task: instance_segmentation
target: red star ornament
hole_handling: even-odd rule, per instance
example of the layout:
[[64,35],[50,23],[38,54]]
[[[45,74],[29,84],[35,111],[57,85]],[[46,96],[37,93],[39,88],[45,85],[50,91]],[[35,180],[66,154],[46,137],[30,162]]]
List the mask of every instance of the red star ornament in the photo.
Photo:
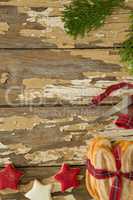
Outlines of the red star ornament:
[[63,164],[60,170],[54,177],[57,181],[61,183],[61,189],[63,193],[66,190],[70,188],[77,188],[79,186],[79,182],[77,178],[77,176],[78,176],[80,172],[80,168],[73,168],[71,169],[68,164]]
[[20,171],[17,170],[17,168],[16,170],[12,164],[9,164],[5,166],[5,168],[0,171],[0,190],[7,189],[7,188],[10,189],[17,190],[17,186],[21,177],[22,175],[23,177],[23,173]]

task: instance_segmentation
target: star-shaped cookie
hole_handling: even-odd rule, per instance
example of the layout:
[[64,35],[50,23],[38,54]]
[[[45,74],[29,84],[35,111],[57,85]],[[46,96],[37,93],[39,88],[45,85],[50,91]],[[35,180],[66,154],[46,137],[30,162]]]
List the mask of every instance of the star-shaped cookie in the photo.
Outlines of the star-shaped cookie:
[[14,168],[15,167],[11,164],[9,164],[5,166],[5,168],[0,171],[0,190],[7,189],[7,188],[10,189],[16,190],[17,188],[17,184],[18,184],[21,177],[22,175],[23,177],[23,173],[20,171]]
[[63,164],[60,170],[54,177],[55,179],[61,183],[61,188],[62,192],[63,192],[68,189],[71,188],[77,188],[79,186],[79,182],[77,178],[77,177],[80,172],[80,168],[70,168],[68,164]]
[[51,195],[52,185],[48,184],[50,185],[45,185],[41,184],[38,180],[34,180],[33,186],[31,190],[25,194],[25,197],[31,200],[52,200]]

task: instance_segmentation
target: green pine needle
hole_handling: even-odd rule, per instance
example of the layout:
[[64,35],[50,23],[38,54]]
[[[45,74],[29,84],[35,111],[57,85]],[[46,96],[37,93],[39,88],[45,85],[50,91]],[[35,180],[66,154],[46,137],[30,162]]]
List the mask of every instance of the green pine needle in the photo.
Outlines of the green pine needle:
[[123,62],[127,63],[127,67],[130,73],[131,72],[133,75],[133,12],[132,10],[130,18],[131,20],[131,26],[130,31],[131,31],[129,35],[127,40],[123,43],[122,48],[120,52],[121,58]]
[[124,1],[125,0],[72,0],[72,3],[68,6],[66,6],[63,12],[63,18],[65,30],[67,33],[75,37],[75,39],[78,35],[83,36],[88,32],[95,29],[99,28],[102,24],[103,25],[107,16],[111,15],[114,8],[121,5]]
[[[85,36],[85,34],[92,30],[94,30],[98,28],[103,25],[107,17],[111,15],[114,8],[121,6],[124,1],[125,0],[70,0],[72,1],[69,6],[66,6],[63,12],[63,16],[62,20],[64,21],[64,27],[66,32],[71,35],[75,38],[79,35],[81,36]],[[132,72],[133,74],[133,11],[131,11],[131,26],[130,30],[131,30],[127,40],[124,42],[120,51],[121,58],[123,62],[127,63],[128,67],[128,70]]]

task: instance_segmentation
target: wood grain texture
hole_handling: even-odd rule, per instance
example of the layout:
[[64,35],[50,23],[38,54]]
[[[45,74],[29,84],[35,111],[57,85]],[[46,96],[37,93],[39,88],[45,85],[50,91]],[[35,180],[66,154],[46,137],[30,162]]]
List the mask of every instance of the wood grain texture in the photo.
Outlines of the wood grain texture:
[[[30,1],[24,0],[19,1],[17,0],[1,0],[0,5],[14,6],[23,7],[34,7],[32,8],[37,7],[48,7],[57,8],[61,8],[65,5],[67,5],[72,1],[70,0],[44,0],[46,1],[42,0],[28,0]],[[128,0],[127,2],[126,0],[126,4],[130,7],[132,7],[132,0]]]
[[86,152],[89,139],[96,135],[108,136],[112,139],[123,139],[127,137],[127,139],[133,139],[132,135],[132,130],[119,129],[115,126],[113,122],[117,117],[111,117],[101,123],[97,124],[88,124],[97,117],[107,112],[110,106],[102,106],[95,108],[82,107],[76,106],[78,107],[48,107],[39,109],[35,108],[30,109],[28,108],[1,108],[0,111],[0,165],[2,166],[8,162],[13,162],[17,166],[54,166],[62,164],[64,162],[77,165],[84,164],[86,156]]
[[133,8],[133,4],[132,0],[125,3],[125,8],[121,8],[114,11],[113,15],[107,19],[105,25],[99,29],[95,31],[90,32],[85,38],[79,38],[75,40],[64,32],[64,27],[61,17],[64,4],[71,2],[69,1],[45,1],[26,1],[24,0],[20,1],[14,0],[9,1],[1,1],[0,4],[0,40],[0,48],[83,48],[106,47],[113,47],[120,46],[125,39],[130,30],[129,29],[129,11]]
[[[131,82],[133,81],[132,76],[125,72],[123,67],[119,60],[118,51],[109,49],[103,50],[65,50],[64,51],[58,50],[15,50],[11,51],[1,50],[0,53],[0,63],[1,61],[0,70],[0,105],[9,106],[28,106],[32,105],[36,106],[57,105],[89,105],[91,97],[98,94],[103,91],[106,87],[110,85],[126,79]],[[114,103],[120,99],[119,97],[123,95],[124,90],[121,90],[113,94],[114,97],[109,98],[103,103]]]
[[[111,47],[119,47],[126,37],[129,32],[129,13],[133,8],[133,0],[126,1],[125,8],[116,9],[111,16],[106,21],[104,26],[97,30],[91,32],[84,38],[73,39],[64,32],[63,24],[61,18],[64,5],[70,4],[70,0],[1,0],[0,3],[0,108],[0,167],[3,167],[5,163],[11,162],[25,173],[19,187],[19,191],[15,193],[10,191],[0,191],[0,199],[5,200],[26,200],[24,193],[31,189],[34,178],[39,179],[42,183],[46,184],[50,183],[54,185],[52,196],[52,200],[91,200],[85,188],[84,182],[86,153],[89,140],[96,135],[108,136],[111,140],[120,139],[124,139],[133,140],[133,134],[131,130],[118,129],[113,123],[117,116],[111,117],[99,124],[90,124],[90,122],[108,111],[113,105],[117,103],[126,95],[133,93],[132,90],[123,89],[114,93],[99,106],[95,108],[88,107],[92,96],[96,95],[103,91],[108,86],[123,80],[133,82],[133,77],[128,74],[124,69],[124,64],[120,63],[119,50]],[[53,181],[53,175],[58,171],[60,166],[64,162],[81,167],[81,174],[79,178],[81,181],[81,185],[79,189],[62,194],[58,183]]]
[[64,194],[62,193],[61,192],[60,184],[54,180],[53,176],[56,174],[59,169],[59,167],[50,167],[48,168],[44,167],[40,167],[32,168],[34,167],[24,168],[20,168],[20,170],[24,172],[25,176],[22,179],[19,188],[19,192],[11,191],[6,191],[0,192],[1,193],[2,200],[26,200],[26,198],[24,196],[25,193],[30,190],[33,184],[33,180],[36,179],[37,179],[43,183],[44,185],[47,184],[52,184],[53,187],[52,192],[52,199],[55,200],[82,200],[84,196],[84,200],[89,200],[91,199],[88,194],[86,190],[84,181],[85,173],[85,166],[79,168],[81,168],[81,173],[79,177],[80,182],[80,186],[78,189],[72,190],[71,189]]

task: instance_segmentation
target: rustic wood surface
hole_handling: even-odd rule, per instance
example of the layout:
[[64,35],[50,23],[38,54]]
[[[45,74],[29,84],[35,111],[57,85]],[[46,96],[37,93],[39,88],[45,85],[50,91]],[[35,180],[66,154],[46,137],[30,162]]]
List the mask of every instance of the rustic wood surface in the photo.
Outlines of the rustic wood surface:
[[[123,70],[122,63],[120,63],[120,59],[118,54],[118,50],[107,49],[77,50],[35,50],[1,50],[0,53],[1,66],[0,67],[0,105],[3,106],[26,106],[33,105],[37,106],[42,105],[42,106],[49,105],[88,105],[92,96],[96,95],[104,90],[108,85],[116,83],[126,78],[130,81],[132,81],[132,76],[130,76],[125,72]],[[111,98],[111,103],[118,101],[122,95],[125,90],[120,90],[111,97],[107,98],[104,102],[109,102]]]
[[[113,123],[117,116],[112,116],[99,124],[91,124],[90,122],[108,111],[112,106],[117,104],[124,96],[129,95],[133,92],[132,90],[122,89],[114,93],[108,98],[98,107],[89,107],[91,98],[103,91],[107,86],[123,81],[133,82],[133,77],[125,71],[125,64],[121,63],[119,55],[119,48],[129,32],[129,14],[133,7],[133,1],[130,0],[125,3],[125,7],[115,10],[112,16],[107,19],[105,25],[99,29],[90,33],[84,38],[79,38],[75,40],[64,32],[63,24],[61,21],[61,17],[64,5],[69,4],[70,0],[1,0],[0,3],[0,167],[2,168],[5,163],[12,162],[15,166],[24,171],[25,175],[22,179],[19,187],[19,191],[0,191],[0,198],[3,200],[25,200],[24,194],[32,187],[33,180],[36,178],[45,184],[53,184],[52,200],[91,200],[85,188],[85,164],[87,145],[90,139],[96,135],[105,135],[113,139],[125,139],[133,140],[133,135],[132,130],[125,130],[117,128]],[[54,181],[53,176],[59,169],[63,162],[67,162],[73,166],[78,166],[82,169],[79,177],[81,184],[80,188],[75,190],[70,190],[65,193],[61,193],[60,185]]]
[[64,28],[63,24],[61,20],[61,15],[64,5],[69,3],[69,0],[62,0],[50,1],[38,0],[40,1],[30,0],[31,1],[23,0],[20,1],[16,0],[11,0],[7,1],[1,1],[0,4],[1,7],[0,12],[1,19],[0,26],[0,48],[75,48],[109,47],[113,47],[120,46],[124,40],[129,31],[129,21],[128,19],[130,10],[133,8],[133,1],[129,0],[125,5],[125,7],[115,10],[112,16],[107,19],[105,25],[101,28],[88,34],[85,38],[79,38],[75,40],[64,32]]

